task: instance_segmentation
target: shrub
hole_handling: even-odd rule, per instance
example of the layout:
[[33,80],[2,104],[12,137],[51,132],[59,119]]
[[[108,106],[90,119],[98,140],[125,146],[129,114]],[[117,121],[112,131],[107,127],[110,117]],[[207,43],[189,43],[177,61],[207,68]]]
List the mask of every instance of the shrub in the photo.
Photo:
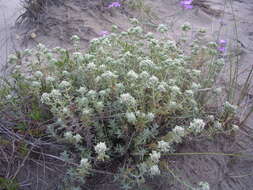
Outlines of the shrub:
[[[189,137],[224,129],[232,126],[233,117],[236,112],[236,107],[227,102],[224,109],[214,111],[209,109],[208,105],[214,102],[219,94],[214,86],[216,78],[222,67],[223,61],[215,43],[203,44],[203,40],[185,41],[186,33],[190,30],[190,26],[181,26],[184,31],[183,40],[178,43],[166,37],[167,26],[163,25],[158,26],[159,37],[155,38],[153,33],[144,33],[141,27],[135,24],[129,30],[121,32],[117,31],[108,35],[92,40],[89,49],[84,53],[79,49],[79,36],[73,36],[74,48],[73,52],[59,47],[48,49],[40,43],[36,50],[27,50],[22,53],[22,60],[28,65],[21,71],[19,64],[15,65],[13,74],[2,94],[3,105],[23,105],[26,101],[34,103],[31,112],[37,111],[36,118],[42,121],[49,117],[52,121],[48,127],[49,134],[60,142],[66,143],[66,151],[62,154],[62,158],[73,166],[66,175],[67,177],[65,181],[67,185],[84,183],[86,177],[94,173],[100,173],[111,174],[123,184],[123,189],[146,182],[144,178],[162,174],[166,169],[161,162],[163,156],[176,151],[177,144],[182,143]],[[107,165],[111,165],[113,162],[117,172],[111,173]],[[12,55],[10,62],[16,63],[22,61]],[[27,100],[21,97],[30,97]]]

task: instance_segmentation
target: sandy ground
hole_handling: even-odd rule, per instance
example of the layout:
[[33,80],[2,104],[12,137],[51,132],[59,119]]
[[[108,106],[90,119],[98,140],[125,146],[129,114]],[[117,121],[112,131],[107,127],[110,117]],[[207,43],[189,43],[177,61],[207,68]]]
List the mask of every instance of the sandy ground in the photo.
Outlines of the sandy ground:
[[[16,38],[14,24],[16,19],[19,15],[21,12],[20,0],[0,0],[0,70],[3,69],[6,63],[7,58],[10,53],[14,52],[16,48],[18,48],[16,44]],[[3,70],[2,72],[0,73],[4,74]]]
[[[228,40],[230,47],[239,45],[241,49],[240,56],[240,77],[238,88],[240,88],[248,73],[250,68],[253,64],[253,0],[234,0],[231,9],[230,0],[202,0],[205,6],[199,6],[195,5],[193,10],[182,10],[176,0],[158,0],[147,2],[152,9],[154,16],[151,20],[153,24],[164,23],[173,26],[174,32],[169,33],[172,37],[177,38],[177,31],[179,26],[185,22],[190,22],[193,27],[193,31],[200,27],[206,28],[210,37]],[[77,0],[75,4],[73,1],[68,1],[65,7],[50,7],[48,16],[44,18],[47,22],[42,30],[35,29],[26,32],[26,40],[23,44],[23,48],[30,47],[35,45],[40,42],[52,47],[60,45],[68,48],[69,43],[68,39],[75,34],[80,35],[84,48],[88,45],[89,40],[95,37],[99,36],[99,32],[103,30],[110,30],[112,24],[116,24],[122,30],[127,29],[129,25],[128,19],[124,12],[119,12],[115,11],[102,13],[95,8],[84,3],[81,3]],[[202,181],[209,181],[212,190],[249,190],[253,189],[253,161],[252,157],[242,158],[237,158],[218,156],[198,156],[190,156],[170,157],[173,161],[171,167],[180,175],[182,179],[192,184]],[[240,152],[252,155],[253,140],[251,136],[253,129],[253,115],[247,120],[247,126],[241,129],[238,133],[231,137],[218,136],[213,139],[199,139],[193,142],[190,142],[179,148],[180,152],[213,152],[236,153]],[[18,6],[16,6],[18,0],[0,0],[0,8],[1,12],[0,23],[0,40],[1,44],[0,55],[0,64],[4,64],[8,53],[14,50],[12,39],[14,39],[14,44],[19,44],[20,40],[16,40],[16,34],[24,33],[25,28],[20,31],[13,31],[12,26],[17,14]],[[174,180],[167,182],[157,180],[156,183],[152,183],[147,189],[159,189],[184,190],[187,188]],[[101,185],[90,189],[118,189],[114,186],[108,185],[106,187]],[[249,92],[247,105],[252,102],[253,92]],[[34,39],[30,39],[30,35],[33,31],[38,36]],[[234,18],[236,18],[237,28],[237,36],[234,24]],[[147,30],[151,30],[150,23],[146,25]],[[129,16],[136,16],[140,14],[136,12]],[[41,190],[49,189],[49,187],[43,186]]]

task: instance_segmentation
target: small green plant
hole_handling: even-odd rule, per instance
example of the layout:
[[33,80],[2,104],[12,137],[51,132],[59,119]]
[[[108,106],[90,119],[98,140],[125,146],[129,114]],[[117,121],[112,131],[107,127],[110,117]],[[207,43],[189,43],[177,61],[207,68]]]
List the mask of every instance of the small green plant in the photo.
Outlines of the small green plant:
[[[119,181],[125,189],[145,183],[145,178],[163,174],[167,170],[161,163],[163,156],[175,152],[178,143],[183,143],[187,138],[216,131],[227,129],[232,129],[233,119],[236,113],[236,106],[226,102],[222,110],[210,110],[209,106],[220,94],[215,86],[215,79],[225,62],[221,59],[215,41],[204,45],[200,39],[191,42],[187,41],[187,33],[192,27],[188,24],[182,25],[183,39],[178,43],[166,37],[168,29],[165,25],[159,25],[157,31],[161,38],[155,38],[153,32],[145,33],[136,19],[132,19],[133,27],[126,31],[120,32],[114,27],[114,33],[92,40],[87,53],[82,53],[79,47],[79,36],[73,36],[74,52],[58,47],[51,50],[39,43],[37,50],[27,50],[22,53],[22,60],[26,60],[28,66],[21,72],[20,66],[16,65],[13,73],[13,77],[6,85],[9,89],[4,91],[1,101],[10,106],[14,103],[21,104],[36,105],[35,109],[27,114],[35,121],[41,120],[46,109],[51,122],[47,124],[49,134],[60,142],[67,142],[66,151],[62,155],[61,159],[72,165],[65,178],[65,185],[72,188],[74,184],[82,185],[87,177],[97,173],[112,175]],[[117,159],[120,163],[115,166],[117,172],[111,174],[105,166],[114,163]],[[12,56],[9,62],[16,63],[18,57]],[[30,96],[29,100],[22,98]],[[14,91],[10,89],[18,89]]]
[[7,179],[2,177],[0,177],[0,188],[4,190],[18,190],[19,186],[14,180]]

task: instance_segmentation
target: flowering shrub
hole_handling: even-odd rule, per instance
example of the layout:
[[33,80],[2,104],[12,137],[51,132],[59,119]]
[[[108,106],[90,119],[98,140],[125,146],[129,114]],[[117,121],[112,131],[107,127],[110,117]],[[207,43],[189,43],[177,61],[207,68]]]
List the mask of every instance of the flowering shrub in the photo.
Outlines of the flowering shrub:
[[[22,72],[17,64],[11,84],[18,76],[19,83],[13,83],[17,85],[22,84],[26,94],[34,99],[39,109],[48,109],[53,121],[48,127],[48,132],[61,142],[69,143],[63,156],[65,160],[73,160],[78,163],[68,173],[68,183],[81,184],[86,177],[99,170],[107,169],[102,167],[103,163],[113,163],[117,159],[120,163],[114,177],[122,182],[124,188],[145,182],[145,177],[159,175],[167,171],[160,163],[164,155],[174,152],[178,143],[182,143],[187,137],[202,134],[211,130],[220,130],[225,127],[232,126],[231,119],[236,114],[236,107],[227,102],[221,112],[210,115],[206,103],[211,102],[202,101],[204,97],[211,94],[210,99],[214,99],[218,96],[213,89],[215,78],[222,68],[223,60],[219,58],[219,52],[216,43],[201,44],[199,40],[195,40],[189,47],[190,51],[182,45],[166,37],[167,27],[161,24],[157,29],[162,39],[155,38],[153,33],[144,33],[137,20],[133,19],[134,26],[123,32],[109,33],[91,41],[88,51],[83,54],[79,48],[79,39],[76,35],[72,37],[74,44],[75,52],[70,52],[65,49],[57,47],[51,50],[40,44],[36,50],[27,50],[22,53],[22,58],[28,62],[27,67]],[[7,90],[4,100],[9,102],[20,99],[20,95]],[[204,60],[213,60],[212,64],[202,65],[197,64],[199,59]],[[192,28],[185,23],[182,27],[184,34]],[[9,61],[13,63],[18,62],[18,57],[12,56]],[[211,89],[205,92],[206,87]]]

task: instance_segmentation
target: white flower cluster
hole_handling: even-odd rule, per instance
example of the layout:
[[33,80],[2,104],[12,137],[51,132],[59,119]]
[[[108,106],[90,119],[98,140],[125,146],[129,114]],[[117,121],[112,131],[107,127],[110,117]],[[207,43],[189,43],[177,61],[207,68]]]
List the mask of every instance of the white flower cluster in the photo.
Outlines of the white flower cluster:
[[132,112],[128,112],[127,114],[126,112],[126,117],[128,122],[132,124],[135,124],[137,119],[136,118],[135,114]]
[[61,89],[65,89],[71,86],[71,84],[67,81],[62,81],[59,85],[60,90]]
[[76,91],[83,95],[87,92],[87,88],[83,86],[81,87]]
[[157,29],[158,32],[163,33],[167,32],[168,31],[168,27],[166,25],[162,24],[160,24]]
[[153,163],[158,163],[159,161],[161,156],[160,152],[154,151],[153,150],[151,154],[150,152],[150,158]]
[[110,71],[108,71],[104,72],[101,76],[103,78],[109,80],[114,79],[118,77],[117,75]]
[[82,158],[80,162],[80,167],[86,169],[90,168],[91,166],[91,164],[90,164],[88,159],[86,158]]
[[205,126],[205,122],[201,119],[194,119],[190,124],[189,129],[193,131],[193,132],[197,134],[198,133],[202,132],[203,131]]
[[34,76],[40,79],[44,76],[42,72],[40,71],[36,71],[34,74]]
[[154,176],[155,175],[160,175],[160,170],[158,166],[159,165],[153,165],[150,169],[150,174]]
[[127,74],[127,75],[129,78],[130,79],[135,80],[139,78],[137,77],[139,77],[137,73],[132,70],[130,70]]
[[160,170],[157,164],[159,163],[161,155],[160,152],[154,151],[153,150],[151,154],[150,152],[150,159],[154,165],[153,164],[150,168],[150,175],[155,176],[153,175],[158,175],[160,174]]
[[148,83],[149,85],[154,86],[158,84],[159,82],[159,80],[156,76],[152,75],[149,79]]
[[158,141],[158,147],[161,151],[162,152],[166,152],[170,151],[171,147],[169,142],[166,142],[162,140],[160,141]]
[[55,82],[56,79],[54,77],[48,76],[46,79],[47,82],[52,82],[50,83]]
[[50,92],[52,93],[43,93],[41,97],[41,102],[45,104],[50,104],[52,100],[58,100],[62,95],[60,91],[56,89],[54,89]]
[[74,134],[70,131],[68,131],[64,133],[64,135],[65,139],[73,143],[77,143],[81,142],[82,138],[79,134],[73,135]]
[[136,102],[135,98],[128,93],[124,93],[126,94],[121,94],[120,97],[120,102],[124,104],[131,105],[135,105],[136,103]]
[[177,126],[172,130],[177,136],[182,137],[185,135],[185,129],[184,128],[180,126]]
[[106,152],[108,148],[107,148],[105,143],[103,142],[101,142],[97,144],[94,149],[95,149],[95,151],[98,155],[98,160],[102,160],[103,161],[106,157],[105,151]]

